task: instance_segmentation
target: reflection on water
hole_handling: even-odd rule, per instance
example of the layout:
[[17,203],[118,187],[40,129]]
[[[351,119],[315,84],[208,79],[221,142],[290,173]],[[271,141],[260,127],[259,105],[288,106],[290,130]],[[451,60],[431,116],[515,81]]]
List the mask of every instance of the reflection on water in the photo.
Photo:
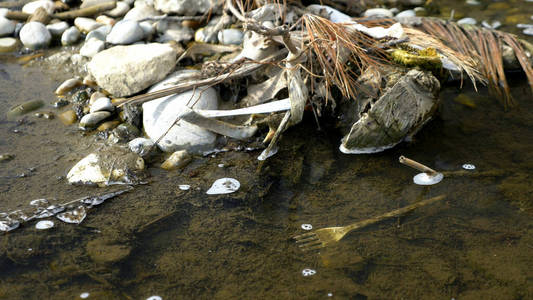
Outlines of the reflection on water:
[[[145,299],[155,294],[168,299],[310,299],[331,298],[346,299],[447,299],[514,298],[528,299],[533,297],[533,186],[533,102],[527,85],[519,77],[510,79],[518,106],[507,111],[482,88],[477,94],[470,87],[460,90],[454,82],[442,91],[438,117],[415,136],[415,140],[383,153],[372,155],[344,155],[337,150],[340,137],[318,131],[312,118],[287,133],[282,140],[279,153],[265,162],[257,161],[258,152],[223,152],[210,157],[198,157],[182,172],[150,168],[151,184],[135,187],[134,191],[109,200],[89,212],[81,225],[64,224],[56,220],[53,229],[37,230],[32,222],[0,238],[0,299],[44,298],[65,299],[77,298],[84,292],[94,299]],[[12,153],[15,159],[0,163],[0,212],[25,208],[33,199],[46,198],[51,204],[62,203],[88,195],[102,193],[107,189],[69,186],[63,178],[69,168],[102,142],[92,136],[83,136],[75,127],[66,127],[57,120],[38,119],[29,114],[22,122],[8,121],[4,112],[13,105],[24,101],[41,99],[48,104],[54,100],[52,92],[58,83],[41,75],[37,69],[24,68],[2,59],[0,65],[0,153]],[[373,217],[440,194],[447,194],[447,199],[418,209],[404,216],[387,220],[349,234],[340,241],[317,252],[301,252],[290,237],[306,232],[301,225],[310,224],[314,229],[345,225]],[[462,170],[462,164],[474,164],[476,175],[446,176],[440,184],[426,187],[414,185],[411,178],[418,172],[397,163],[400,155],[410,157],[442,172]],[[205,193],[217,178],[236,178],[240,183],[239,191],[230,194],[209,195]]]

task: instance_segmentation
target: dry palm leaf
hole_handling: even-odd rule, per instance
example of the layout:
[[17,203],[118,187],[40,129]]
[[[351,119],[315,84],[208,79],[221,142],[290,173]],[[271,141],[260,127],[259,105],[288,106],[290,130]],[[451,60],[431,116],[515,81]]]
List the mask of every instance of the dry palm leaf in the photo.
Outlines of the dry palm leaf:
[[[309,64],[308,69],[313,76],[323,76],[326,86],[327,96],[329,96],[330,87],[333,85],[337,87],[344,97],[355,98],[359,87],[357,82],[357,78],[361,73],[369,67],[378,67],[384,65],[386,57],[385,51],[376,47],[378,41],[361,32],[341,23],[334,23],[324,18],[314,15],[307,14],[303,16],[303,28],[307,31],[308,45],[308,57],[313,58],[308,60]],[[376,49],[371,55],[366,49]],[[313,66],[313,61],[319,64]]]
[[512,105],[513,101],[503,67],[502,50],[502,41],[509,45],[513,50],[520,64],[528,79],[530,86],[533,92],[533,69],[525,51],[520,42],[511,34],[499,31],[473,27],[464,28],[454,23],[446,22],[436,19],[423,18],[420,29],[424,31],[430,35],[440,39],[449,47],[465,56],[471,57],[478,61],[477,69],[488,81],[491,91],[501,98],[506,107]]

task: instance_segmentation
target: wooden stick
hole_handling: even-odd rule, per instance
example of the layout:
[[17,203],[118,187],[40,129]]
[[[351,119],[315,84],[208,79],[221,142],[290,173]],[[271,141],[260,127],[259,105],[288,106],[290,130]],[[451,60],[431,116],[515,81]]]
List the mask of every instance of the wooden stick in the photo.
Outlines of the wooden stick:
[[20,21],[24,21],[24,22],[32,15],[18,11],[8,11],[5,17],[8,19]]
[[400,156],[399,158],[399,162],[403,164],[418,170],[425,173],[428,173],[428,175],[434,175],[438,173],[438,172],[424,165],[413,160],[407,158],[403,156]]
[[47,25],[50,20],[50,16],[46,10],[42,7],[38,7],[34,12],[27,20],[28,23],[33,21],[43,23],[41,24]]
[[110,10],[114,9],[116,6],[116,1],[109,1],[111,2],[106,2],[80,9],[68,11],[60,13],[54,14],[54,18],[63,19],[61,20],[69,19],[73,19],[79,17],[86,17],[91,16]]

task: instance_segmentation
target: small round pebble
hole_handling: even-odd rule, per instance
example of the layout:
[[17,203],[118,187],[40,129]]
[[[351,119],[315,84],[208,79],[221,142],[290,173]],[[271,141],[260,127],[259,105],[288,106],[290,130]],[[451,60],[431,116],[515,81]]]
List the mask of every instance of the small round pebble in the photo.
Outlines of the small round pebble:
[[0,37],[7,36],[11,36],[15,31],[16,23],[2,16],[0,16]]
[[46,27],[52,35],[58,37],[62,35],[64,31],[68,29],[69,28],[69,24],[67,22],[63,21],[61,22],[59,22],[52,24],[47,25]]
[[85,299],[89,297],[90,295],[90,293],[86,292],[80,294],[80,298]]
[[137,21],[129,20],[122,20],[124,21],[117,22],[109,34],[106,38],[106,42],[113,44],[127,45],[132,44],[143,39],[145,34],[143,30]]
[[467,18],[463,18],[457,21],[457,24],[462,25],[475,25],[477,24],[477,20],[473,18],[469,17],[465,17]]
[[75,27],[73,26],[64,31],[61,37],[61,42],[63,46],[66,46],[71,45],[77,42],[80,36],[80,31]]
[[242,31],[237,29],[225,29],[220,31],[219,31],[217,36],[218,38],[219,43],[227,45],[233,44],[234,45],[238,45],[242,44],[244,35]]

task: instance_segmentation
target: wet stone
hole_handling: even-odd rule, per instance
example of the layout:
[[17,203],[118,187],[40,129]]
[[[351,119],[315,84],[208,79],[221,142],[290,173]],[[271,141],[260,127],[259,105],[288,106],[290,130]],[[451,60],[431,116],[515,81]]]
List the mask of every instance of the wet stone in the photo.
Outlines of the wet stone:
[[90,111],[91,113],[99,111],[107,111],[112,112],[114,111],[114,107],[110,99],[106,97],[102,97],[94,101],[91,105]]
[[111,32],[112,28],[112,26],[108,25],[104,26],[103,26],[96,28],[96,29],[89,32],[86,36],[85,40],[87,41],[91,39],[91,38],[95,38],[105,42],[106,40],[107,35]]
[[95,56],[96,54],[105,49],[105,42],[99,39],[95,38],[90,38],[92,39],[87,40],[84,44],[80,50],[80,55],[91,58]]
[[80,128],[85,129],[93,128],[101,122],[111,116],[111,113],[107,111],[100,111],[92,113],[86,115],[82,117],[79,124]]
[[73,124],[77,121],[77,117],[76,113],[72,110],[68,110],[58,115],[59,120],[65,125],[69,125]]
[[132,140],[128,143],[129,148],[132,152],[136,153],[142,157],[147,156],[150,152],[154,146],[154,142],[150,139],[144,138],[139,137]]

